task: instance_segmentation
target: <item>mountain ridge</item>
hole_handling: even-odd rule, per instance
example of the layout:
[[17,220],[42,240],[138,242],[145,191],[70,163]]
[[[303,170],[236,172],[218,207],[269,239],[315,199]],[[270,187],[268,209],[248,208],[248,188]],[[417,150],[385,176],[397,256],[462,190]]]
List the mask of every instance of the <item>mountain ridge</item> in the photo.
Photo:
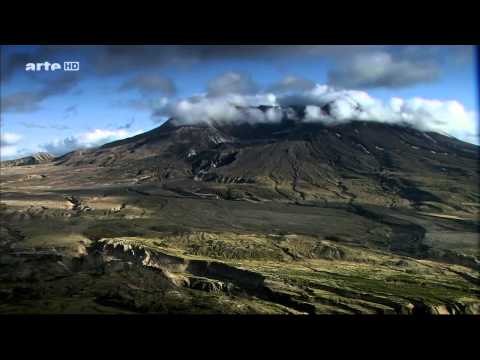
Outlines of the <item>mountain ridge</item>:
[[[299,121],[286,117],[279,122],[264,123],[236,122],[216,122],[193,124],[185,124],[173,118],[153,130],[125,139],[106,144],[98,148],[72,152],[57,159],[57,163],[68,166],[97,166],[115,178],[135,178],[143,184],[154,184],[176,190],[194,192],[197,187],[222,198],[244,199],[252,196],[260,201],[327,202],[333,201],[371,203],[393,206],[413,206],[423,208],[462,207],[461,203],[477,202],[476,190],[478,147],[438,133],[421,131],[408,126],[358,120],[334,125]],[[463,190],[455,185],[461,178],[467,185]],[[264,107],[262,111],[268,111],[269,107]]]

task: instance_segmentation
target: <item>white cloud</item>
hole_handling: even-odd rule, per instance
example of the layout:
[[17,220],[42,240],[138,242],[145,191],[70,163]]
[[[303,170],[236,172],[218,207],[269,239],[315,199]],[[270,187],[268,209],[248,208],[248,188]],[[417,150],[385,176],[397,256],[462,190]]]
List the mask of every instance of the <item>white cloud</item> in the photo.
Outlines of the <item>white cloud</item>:
[[454,100],[446,101],[417,98],[406,100],[395,98],[391,100],[390,105],[397,115],[403,120],[413,125],[422,130],[432,131],[449,134],[456,137],[467,139],[473,139],[478,134],[476,114],[472,111],[467,111],[462,104]]
[[[404,123],[423,131],[432,131],[450,135],[466,141],[478,143],[476,137],[478,133],[477,118],[475,112],[467,110],[460,102],[453,100],[426,99],[418,97],[409,99],[391,98],[387,103],[372,97],[367,92],[352,90],[339,90],[322,86],[318,86],[311,91],[299,94],[294,97],[279,98],[278,102],[290,104],[295,100],[303,104],[309,104],[306,109],[305,121],[316,121],[330,124],[346,122],[353,120],[361,120],[388,123]],[[327,104],[329,108],[328,113],[322,110]]]
[[263,112],[256,107],[260,105],[288,107],[295,105],[306,106],[304,121],[332,124],[344,123],[355,120],[373,121],[387,123],[400,123],[409,125],[423,131],[433,131],[453,136],[466,141],[477,143],[476,137],[478,133],[476,117],[475,113],[466,109],[460,102],[453,100],[445,100],[417,98],[406,99],[392,98],[385,102],[371,96],[366,92],[355,90],[345,90],[317,84],[313,89],[297,93],[280,96],[272,94],[242,95],[226,95],[212,98],[204,94],[174,102],[168,102],[162,107],[157,110],[156,115],[175,118],[179,122],[186,124],[202,122],[270,122],[280,121],[287,113],[276,107]]
[[189,124],[203,122],[209,123],[212,122],[251,122],[280,121],[281,117],[273,109],[265,113],[255,107],[262,105],[276,105],[276,96],[271,94],[246,95],[231,94],[212,98],[205,95],[201,95],[170,103],[157,110],[155,115],[172,117],[184,124]]
[[95,130],[68,137],[63,139],[56,139],[40,146],[43,150],[51,153],[55,155],[62,155],[71,151],[79,149],[92,148],[97,147],[109,142],[119,140],[133,136],[143,132],[143,130],[139,130],[134,132],[131,132],[125,129],[110,130],[102,129],[95,129]]

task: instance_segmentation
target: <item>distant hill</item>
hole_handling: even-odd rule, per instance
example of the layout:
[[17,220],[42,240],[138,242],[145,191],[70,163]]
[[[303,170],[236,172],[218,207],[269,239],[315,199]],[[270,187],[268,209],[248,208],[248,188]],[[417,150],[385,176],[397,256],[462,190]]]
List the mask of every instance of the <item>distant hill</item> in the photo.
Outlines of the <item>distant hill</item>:
[[18,159],[3,161],[0,164],[3,167],[24,166],[27,165],[32,165],[44,163],[49,162],[55,159],[55,156],[49,153],[45,152],[40,152],[30,156],[24,157]]

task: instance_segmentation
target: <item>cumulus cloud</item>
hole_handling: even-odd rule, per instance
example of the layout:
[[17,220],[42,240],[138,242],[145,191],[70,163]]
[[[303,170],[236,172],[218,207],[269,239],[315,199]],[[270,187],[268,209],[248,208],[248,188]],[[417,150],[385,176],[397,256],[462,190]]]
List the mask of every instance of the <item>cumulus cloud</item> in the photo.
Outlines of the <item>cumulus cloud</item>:
[[157,109],[154,113],[154,117],[172,117],[182,124],[192,124],[202,122],[206,123],[219,122],[239,122],[244,121],[251,122],[274,121],[279,121],[282,119],[274,111],[264,112],[257,108],[259,105],[268,105],[272,106],[276,105],[276,97],[272,94],[245,95],[233,94],[229,94],[224,96],[210,97],[207,95],[200,95],[174,102],[169,102],[164,106]]
[[158,94],[158,93],[170,96],[174,95],[176,92],[176,87],[174,83],[171,79],[161,76],[157,75],[145,74],[141,74],[133,77],[123,83],[120,87],[120,91],[137,90],[144,96],[147,96],[151,94]]
[[477,142],[476,137],[478,132],[475,112],[466,109],[462,104],[454,100],[444,100],[417,98],[405,99],[395,98],[385,101],[372,97],[365,91],[340,89],[324,85],[317,85],[312,89],[294,94],[278,95],[267,93],[252,95],[231,94],[217,97],[210,97],[206,94],[172,102],[167,101],[164,105],[156,110],[154,115],[166,118],[174,118],[178,123],[191,124],[202,122],[206,123],[245,122],[277,122],[289,116],[289,106],[305,106],[304,122],[317,122],[329,125],[333,125],[358,120],[407,125],[423,131],[432,131],[450,135],[469,142]]
[[446,101],[427,99],[417,97],[411,99],[405,100],[398,98],[391,98],[389,106],[401,120],[411,124],[422,130],[449,134],[455,137],[464,139],[471,142],[478,142],[478,133],[477,118],[475,112],[469,111],[460,103],[454,100]]
[[109,142],[119,140],[133,136],[143,132],[142,130],[131,132],[126,129],[107,130],[103,129],[95,129],[95,130],[68,137],[63,139],[57,139],[40,146],[43,150],[51,153],[55,155],[61,155],[79,149],[85,149],[97,147]]
[[330,71],[328,75],[328,80],[329,84],[349,88],[377,88],[381,87],[392,88],[406,87],[420,83],[431,82],[439,78],[440,74],[440,69],[438,65],[430,61],[416,61],[405,57],[401,58],[394,58],[390,53],[378,51],[378,52],[359,54],[355,56],[349,61],[344,61],[341,67]]
[[408,99],[392,98],[387,102],[377,99],[362,91],[350,90],[339,90],[326,86],[318,85],[314,90],[291,97],[279,98],[279,103],[286,105],[292,105],[295,101],[306,105],[306,112],[305,121],[321,122],[329,124],[341,123],[356,120],[373,121],[385,123],[394,123],[408,125],[423,131],[432,131],[450,135],[471,142],[478,142],[476,138],[478,133],[476,116],[475,112],[467,110],[460,102],[453,100],[426,99],[418,97]]
[[275,83],[269,87],[268,91],[275,93],[283,93],[297,91],[304,91],[313,89],[315,87],[315,83],[313,81],[289,75],[285,77],[277,83]]
[[216,96],[220,96],[228,94],[250,94],[256,92],[258,89],[258,85],[252,80],[250,76],[234,72],[228,72],[210,81],[207,86],[208,95],[213,97]]

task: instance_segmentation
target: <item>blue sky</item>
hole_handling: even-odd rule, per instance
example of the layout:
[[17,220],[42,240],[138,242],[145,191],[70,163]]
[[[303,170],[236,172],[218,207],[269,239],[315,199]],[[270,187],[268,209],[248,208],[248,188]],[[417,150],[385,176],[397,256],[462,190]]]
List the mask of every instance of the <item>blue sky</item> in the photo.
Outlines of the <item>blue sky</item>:
[[[135,46],[119,48],[103,46],[90,47],[2,46],[1,120],[2,142],[0,151],[2,159],[16,158],[40,151],[51,151],[59,154],[76,148],[98,146],[102,143],[149,130],[159,125],[158,118],[151,114],[166,102],[172,103],[196,95],[206,94],[214,85],[219,92],[237,92],[242,95],[267,93],[271,87],[290,77],[296,85],[286,91],[300,92],[311,91],[302,84],[317,84],[366,92],[371,96],[387,103],[393,98],[411,99],[416,98],[455,101],[462,105],[466,113],[478,114],[475,66],[472,48],[464,46],[426,46],[422,47],[392,46],[339,47],[325,46],[267,46],[261,47],[199,46],[143,47]],[[75,73],[57,72],[25,72],[26,62],[60,61],[80,61],[80,71]],[[471,134],[462,140],[477,142]],[[239,75],[225,80],[226,73]],[[451,119],[450,127],[456,122]]]

